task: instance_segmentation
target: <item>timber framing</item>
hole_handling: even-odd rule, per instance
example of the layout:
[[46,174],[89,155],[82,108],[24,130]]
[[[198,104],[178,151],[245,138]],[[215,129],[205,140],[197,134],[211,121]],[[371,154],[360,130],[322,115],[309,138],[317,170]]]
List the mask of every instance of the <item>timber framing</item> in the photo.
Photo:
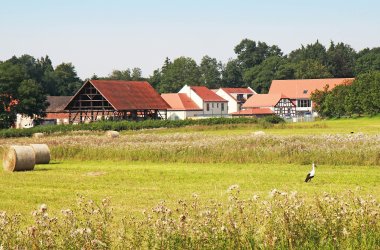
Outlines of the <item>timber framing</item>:
[[282,117],[290,115],[291,117],[295,117],[296,115],[296,107],[294,103],[288,98],[281,98],[278,102],[274,107],[274,110],[275,114]]
[[[133,120],[158,119],[166,119],[166,110],[159,112],[159,109],[154,107],[150,108],[135,108],[119,109],[112,104],[108,99],[91,81],[87,81],[72,98],[67,105],[65,109],[69,114],[69,123],[78,123],[91,122],[99,120]],[[128,95],[123,96],[119,96],[120,93],[117,93],[119,99],[124,99],[128,98]],[[129,82],[121,82],[116,84],[126,84]],[[116,83],[111,82],[109,87],[113,87],[110,85]]]

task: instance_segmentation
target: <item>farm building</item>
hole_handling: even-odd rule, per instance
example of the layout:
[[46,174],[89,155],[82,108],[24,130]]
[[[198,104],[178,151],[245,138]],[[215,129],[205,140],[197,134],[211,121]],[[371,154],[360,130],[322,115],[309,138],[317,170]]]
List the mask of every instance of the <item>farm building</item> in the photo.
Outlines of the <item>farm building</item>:
[[242,106],[252,95],[257,94],[252,88],[248,87],[246,88],[222,88],[218,89],[215,93],[223,98],[228,101],[228,113],[231,114],[240,111],[242,108]]
[[[75,123],[88,122],[103,119],[125,119],[132,120],[155,119],[166,119],[166,110],[170,107],[154,89],[148,82],[142,81],[129,81],[107,80],[88,80],[69,101],[64,110],[68,111],[69,115],[69,123]],[[158,111],[165,110],[164,113]]]
[[[268,108],[275,114],[282,117],[294,117],[296,114],[296,107],[287,96],[280,94],[257,94],[252,96],[244,103],[242,107],[246,110],[253,109],[263,109],[266,111],[260,111],[269,114]],[[253,112],[259,112],[257,111],[250,111]],[[249,112],[248,110],[244,112]]]
[[169,104],[170,108],[168,108],[167,113],[167,119],[173,120],[177,120],[181,119],[181,120],[193,117],[195,117],[199,114],[203,114],[203,110],[193,101],[184,93],[169,93],[167,94],[162,94],[161,97]]
[[273,115],[275,114],[273,110],[269,108],[251,108],[249,109],[244,109],[230,114],[234,117],[260,117]]
[[64,109],[72,97],[73,96],[47,96],[47,100],[49,104],[49,105],[46,110],[46,115],[44,118],[44,124],[68,124],[69,122],[69,115],[68,111],[64,110]]
[[187,95],[197,106],[201,108],[201,112],[196,114],[197,117],[222,117],[228,115],[228,101],[217,95],[216,93],[204,86],[191,86],[185,85],[179,92]]
[[273,80],[269,90],[269,94],[281,94],[287,96],[296,107],[296,116],[303,116],[306,114],[311,114],[318,115],[313,112],[313,104],[310,98],[312,92],[316,90],[323,90],[326,85],[331,89],[338,85],[351,84],[355,78],[331,78],[327,79],[310,79],[288,80]]

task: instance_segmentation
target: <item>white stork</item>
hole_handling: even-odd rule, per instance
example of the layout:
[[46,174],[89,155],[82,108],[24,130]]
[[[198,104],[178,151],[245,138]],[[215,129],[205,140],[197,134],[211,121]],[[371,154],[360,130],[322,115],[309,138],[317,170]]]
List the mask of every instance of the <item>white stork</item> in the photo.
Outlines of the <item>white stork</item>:
[[309,182],[315,175],[315,168],[316,166],[313,161],[312,166],[312,170],[308,173],[306,177],[305,182]]

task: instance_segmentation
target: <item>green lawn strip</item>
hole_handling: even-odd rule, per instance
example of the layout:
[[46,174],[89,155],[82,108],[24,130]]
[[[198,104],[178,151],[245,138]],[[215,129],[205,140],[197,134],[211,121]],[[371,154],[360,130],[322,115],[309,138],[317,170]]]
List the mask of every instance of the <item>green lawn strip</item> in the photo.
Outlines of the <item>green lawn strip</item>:
[[379,167],[359,166],[332,166],[322,165],[318,167],[316,176],[311,183],[304,183],[304,178],[310,169],[309,165],[237,164],[161,164],[116,162],[107,161],[101,162],[81,162],[67,161],[61,163],[37,166],[35,171],[11,173],[0,171],[0,210],[28,214],[40,204],[45,203],[56,213],[65,208],[72,207],[76,200],[77,195],[85,195],[90,199],[99,200],[105,197],[110,197],[115,209],[115,216],[120,219],[124,215],[133,214],[138,215],[144,209],[150,209],[161,200],[165,200],[172,205],[180,199],[189,199],[193,193],[197,193],[204,200],[215,199],[223,201],[227,198],[226,191],[230,185],[236,184],[240,185],[242,197],[247,198],[257,194],[266,199],[272,188],[288,192],[295,191],[312,199],[314,195],[325,192],[336,193],[346,192],[350,190],[364,195],[371,194],[380,199],[380,174]]

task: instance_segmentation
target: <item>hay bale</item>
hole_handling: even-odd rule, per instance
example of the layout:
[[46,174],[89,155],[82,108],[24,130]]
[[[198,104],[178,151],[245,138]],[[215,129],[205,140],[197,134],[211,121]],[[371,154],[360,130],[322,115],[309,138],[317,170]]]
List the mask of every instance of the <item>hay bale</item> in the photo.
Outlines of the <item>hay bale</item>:
[[9,149],[4,152],[3,159],[3,166],[4,170],[12,172],[17,171],[26,171],[33,170],[35,165],[35,154],[33,148],[29,146],[10,146]]
[[38,164],[49,164],[50,160],[50,150],[47,144],[30,144],[30,145],[34,151],[35,155],[35,163]]
[[120,133],[119,135],[119,132],[115,131],[107,131],[106,134],[106,136],[111,138],[115,138],[119,137]]
[[261,131],[256,131],[252,134],[256,136],[261,136],[265,135],[265,132]]
[[44,133],[33,133],[33,136],[31,137],[36,138],[40,138],[45,136]]

